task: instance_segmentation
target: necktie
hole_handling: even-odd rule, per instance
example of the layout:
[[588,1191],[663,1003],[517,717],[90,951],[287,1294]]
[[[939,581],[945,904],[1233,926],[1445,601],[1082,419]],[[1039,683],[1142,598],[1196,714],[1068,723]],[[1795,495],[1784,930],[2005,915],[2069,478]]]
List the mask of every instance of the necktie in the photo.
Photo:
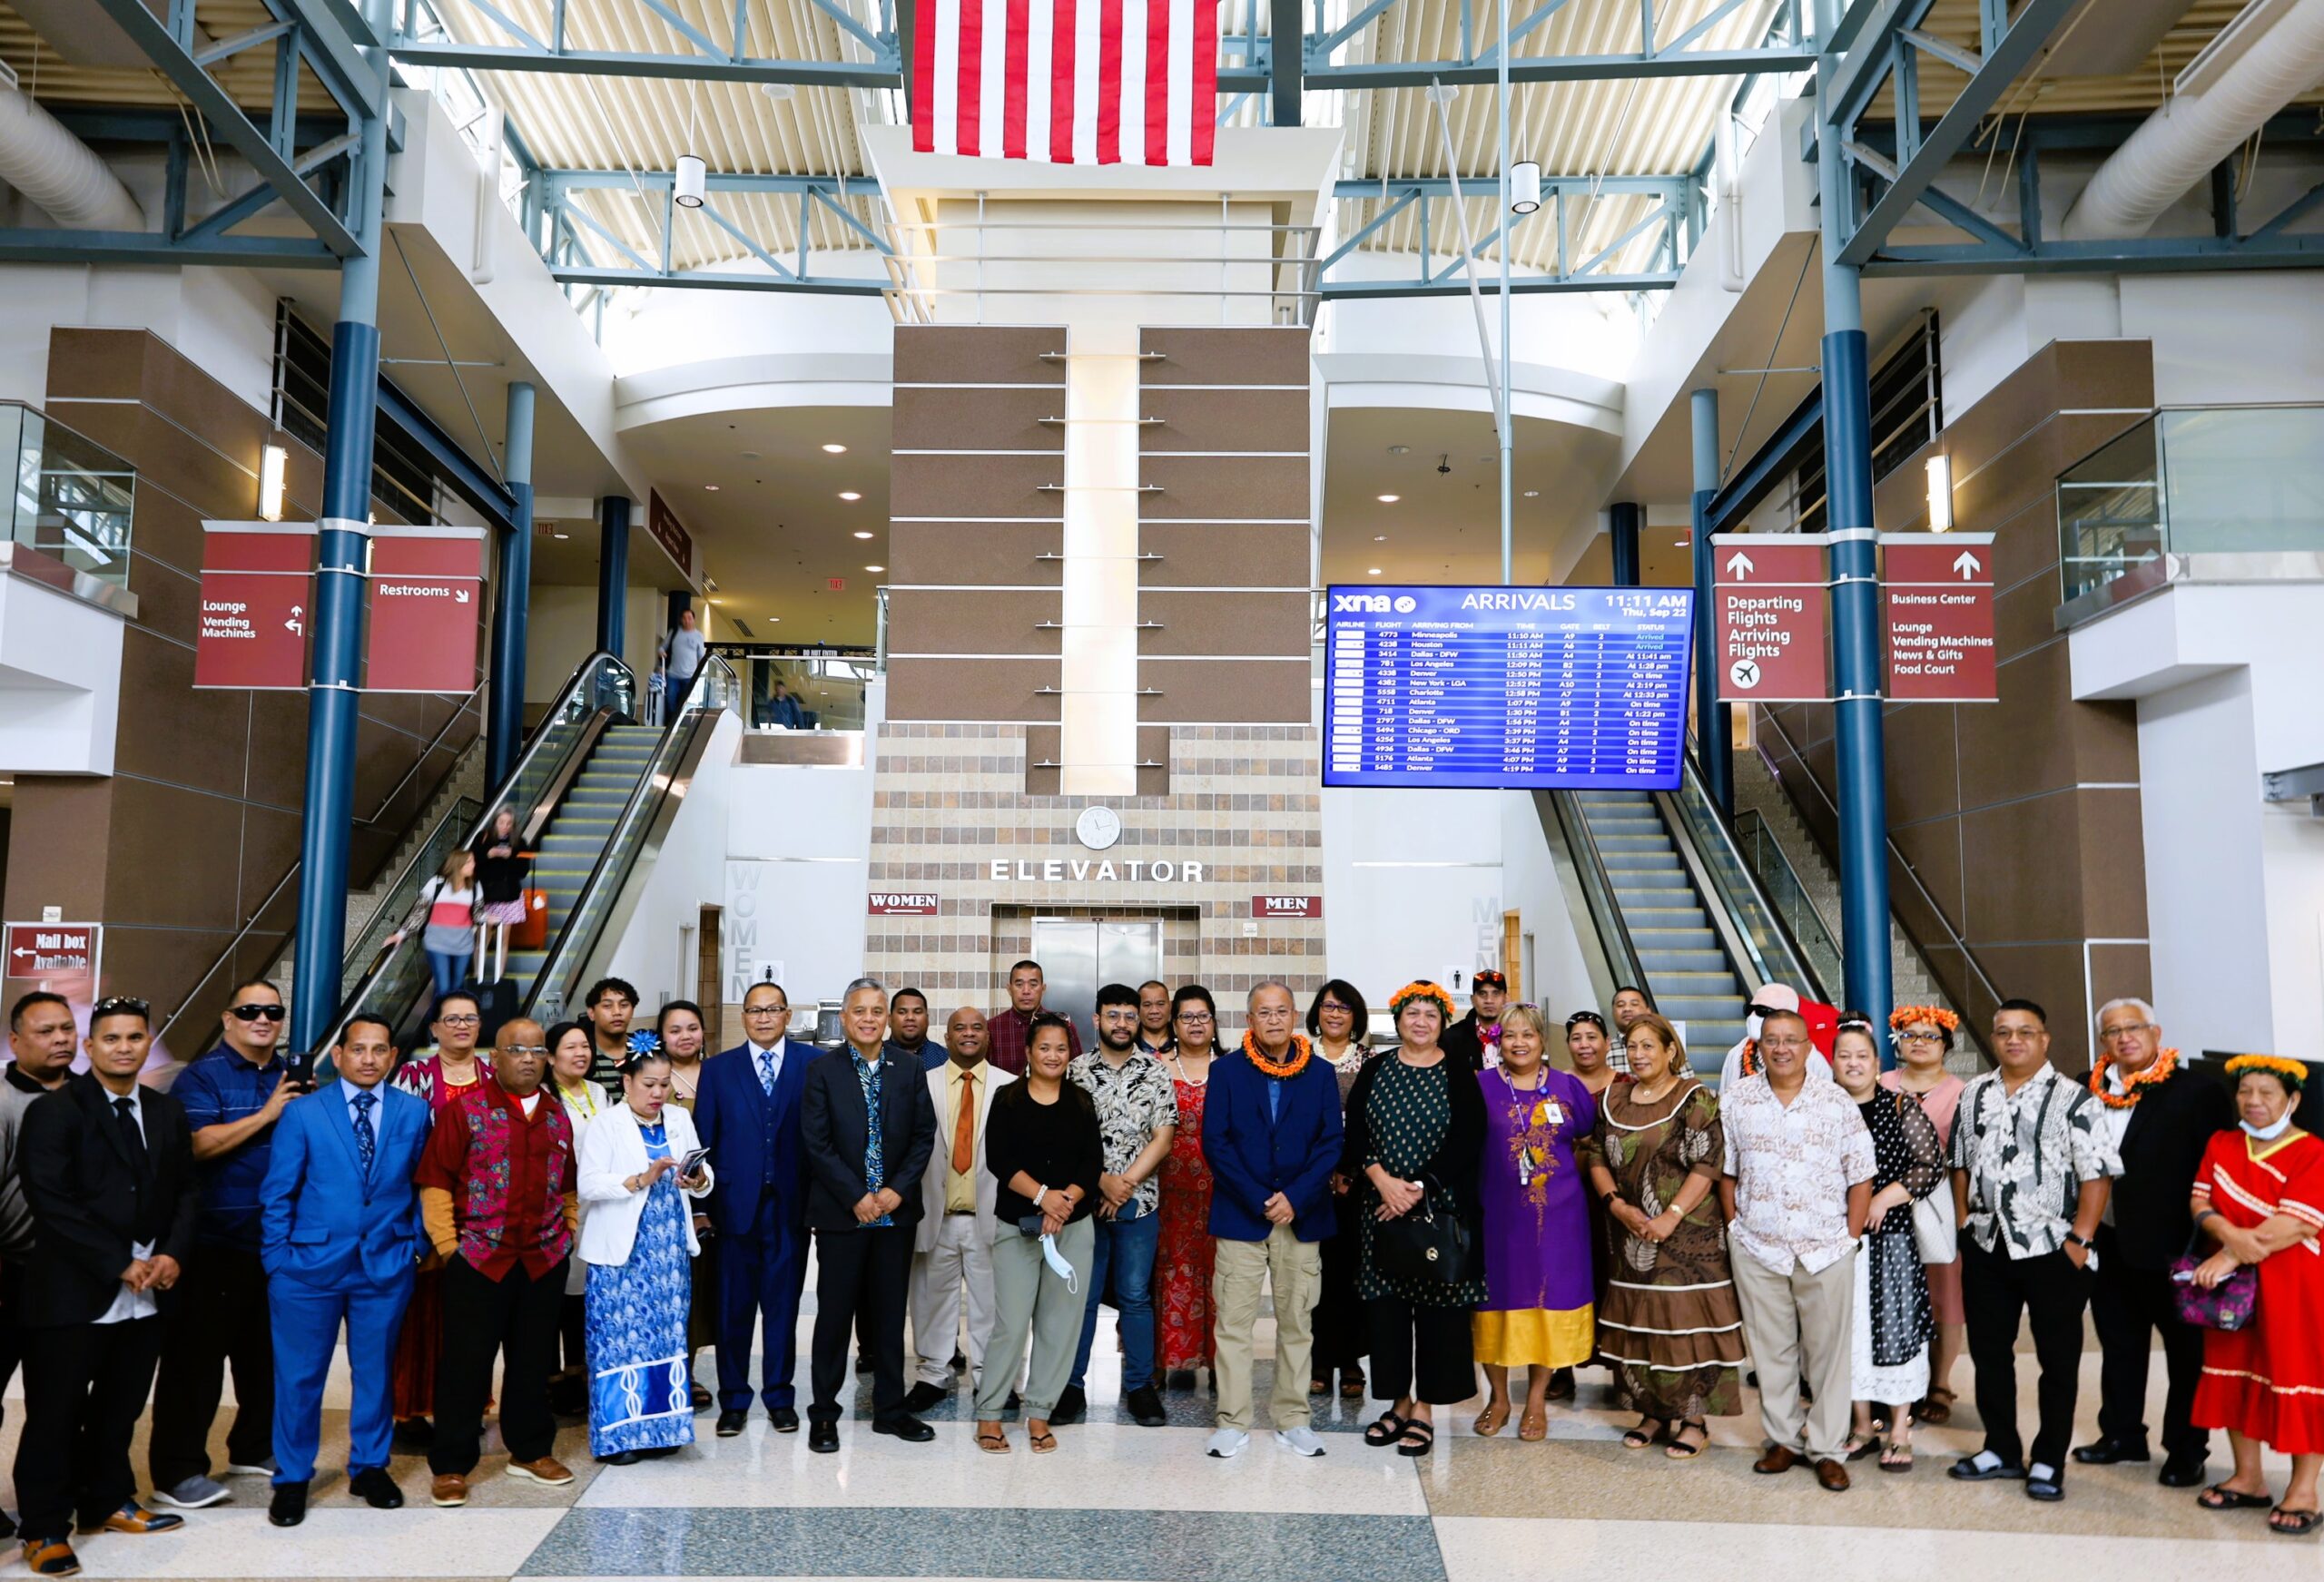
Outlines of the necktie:
[[133,1167],[141,1184],[150,1179],[150,1164],[147,1150],[136,1119],[134,1100],[128,1097],[118,1097],[113,1101]]
[[954,1173],[964,1175],[971,1174],[974,1167],[975,1080],[972,1073],[964,1073],[951,1156],[951,1167]]
[[759,1051],[757,1057],[757,1064],[759,1078],[765,1096],[771,1098],[775,1086],[775,1067],[773,1051]]
[[367,1182],[372,1174],[376,1157],[376,1134],[369,1112],[378,1102],[377,1095],[365,1091],[357,1095],[354,1101],[357,1110],[354,1127],[361,1166]]

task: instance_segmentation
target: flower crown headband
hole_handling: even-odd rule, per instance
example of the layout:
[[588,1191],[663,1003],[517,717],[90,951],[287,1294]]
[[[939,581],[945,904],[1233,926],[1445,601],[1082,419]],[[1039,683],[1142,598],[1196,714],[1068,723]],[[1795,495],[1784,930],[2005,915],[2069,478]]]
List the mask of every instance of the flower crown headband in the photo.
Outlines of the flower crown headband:
[[2265,1054],[2245,1054],[2233,1056],[2225,1063],[2224,1069],[2230,1076],[2235,1077],[2248,1072],[2258,1071],[2275,1075],[2293,1090],[2300,1090],[2309,1073],[2309,1067],[2302,1062],[2283,1056]]
[[1398,1017],[1407,1004],[1416,999],[1430,999],[1439,1007],[1443,1019],[1448,1024],[1455,1018],[1451,997],[1439,986],[1430,980],[1415,980],[1398,990],[1391,999],[1389,1008],[1392,1021]]
[[1959,1016],[1945,1007],[1935,1006],[1913,1006],[1899,1007],[1892,1013],[1888,1024],[1893,1033],[1916,1022],[1925,1022],[1938,1027],[1948,1033],[1956,1032],[1961,1025]]

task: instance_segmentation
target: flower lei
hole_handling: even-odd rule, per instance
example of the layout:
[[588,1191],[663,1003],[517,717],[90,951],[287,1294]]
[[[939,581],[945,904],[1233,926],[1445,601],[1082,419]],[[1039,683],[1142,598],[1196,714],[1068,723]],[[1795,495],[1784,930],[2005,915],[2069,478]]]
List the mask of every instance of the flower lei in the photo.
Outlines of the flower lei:
[[1443,1022],[1448,1026],[1455,1019],[1451,997],[1439,986],[1430,980],[1415,980],[1398,990],[1390,1002],[1390,1015],[1392,1021],[1398,1017],[1405,1005],[1413,1000],[1423,998],[1433,1001],[1439,1007]]
[[2293,1091],[2300,1090],[2309,1075],[2309,1067],[2302,1062],[2282,1056],[2265,1054],[2245,1054],[2233,1056],[2225,1063],[2224,1070],[2231,1078],[2250,1071],[2260,1071],[2275,1075]]
[[2153,1062],[2138,1073],[2122,1078],[2124,1092],[2119,1096],[2109,1091],[2104,1083],[2105,1073],[2117,1063],[2112,1056],[2102,1055],[2094,1063],[2088,1079],[2091,1093],[2110,1109],[2129,1109],[2137,1104],[2144,1088],[2167,1079],[2175,1068],[2179,1056],[2177,1048],[2162,1048]]
[[1262,1074],[1273,1078],[1285,1079],[1295,1076],[1305,1069],[1312,1057],[1312,1046],[1306,1039],[1295,1033],[1291,1038],[1287,1053],[1281,1061],[1266,1056],[1257,1043],[1255,1032],[1246,1029],[1241,1046],[1243,1053]]
[[1956,1032],[1960,1025],[1960,1017],[1948,1008],[1937,1006],[1908,1006],[1899,1007],[1892,1013],[1888,1022],[1891,1032],[1898,1032],[1915,1022],[1925,1022],[1950,1033]]

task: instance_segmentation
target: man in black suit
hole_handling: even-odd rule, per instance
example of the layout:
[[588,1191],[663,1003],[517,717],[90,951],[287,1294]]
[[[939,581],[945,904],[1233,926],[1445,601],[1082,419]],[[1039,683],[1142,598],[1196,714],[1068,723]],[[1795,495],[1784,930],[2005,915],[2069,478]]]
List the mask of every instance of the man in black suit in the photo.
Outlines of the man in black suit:
[[34,1575],[70,1576],[80,1568],[70,1543],[77,1516],[79,1532],[152,1533],[180,1528],[184,1518],[140,1505],[129,1453],[135,1424],[154,1378],[166,1312],[192,1236],[196,1204],[190,1128],[176,1099],[137,1084],[150,1044],[150,1013],[143,1001],[114,997],[94,1005],[84,1046],[92,1067],[26,1108],[19,1143],[20,1170],[35,1233],[22,1310],[26,1415],[15,1468],[26,1563]]
[[838,1450],[838,1390],[849,1375],[848,1341],[859,1325],[872,1362],[873,1430],[919,1443],[934,1439],[933,1430],[903,1410],[903,1327],[916,1223],[921,1213],[921,1179],[932,1153],[937,1121],[928,1086],[917,1064],[883,1057],[888,1004],[883,986],[867,978],[850,984],[842,1008],[848,1046],[817,1059],[809,1068],[802,1098],[802,1137],[810,1168],[807,1218],[817,1243],[818,1310],[812,1340],[810,1449],[826,1453]]
[[2098,1440],[2073,1451],[2075,1461],[2091,1466],[2150,1460],[2144,1410],[2154,1332],[2162,1336],[2169,1381],[2161,1433],[2165,1462],[2157,1479],[2167,1488],[2191,1488],[2203,1480],[2209,1433],[2189,1420],[2204,1355],[2201,1331],[2179,1320],[2167,1269],[2189,1245],[2191,1187],[2211,1135],[2236,1124],[2228,1089],[2211,1073],[2190,1069],[2163,1046],[2154,1010],[2141,998],[2120,998],[2104,1005],[2098,1017],[2098,1086],[2123,1165],[2094,1240],[2096,1255],[2090,1311],[2102,1353]]

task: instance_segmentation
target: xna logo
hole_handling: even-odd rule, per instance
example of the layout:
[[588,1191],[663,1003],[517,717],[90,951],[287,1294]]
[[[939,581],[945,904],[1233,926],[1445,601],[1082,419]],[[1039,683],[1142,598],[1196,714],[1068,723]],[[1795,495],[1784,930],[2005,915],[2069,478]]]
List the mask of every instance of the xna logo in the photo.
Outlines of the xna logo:
[[1391,598],[1385,594],[1355,593],[1336,594],[1333,611],[1339,614],[1354,613],[1389,613],[1392,607]]

